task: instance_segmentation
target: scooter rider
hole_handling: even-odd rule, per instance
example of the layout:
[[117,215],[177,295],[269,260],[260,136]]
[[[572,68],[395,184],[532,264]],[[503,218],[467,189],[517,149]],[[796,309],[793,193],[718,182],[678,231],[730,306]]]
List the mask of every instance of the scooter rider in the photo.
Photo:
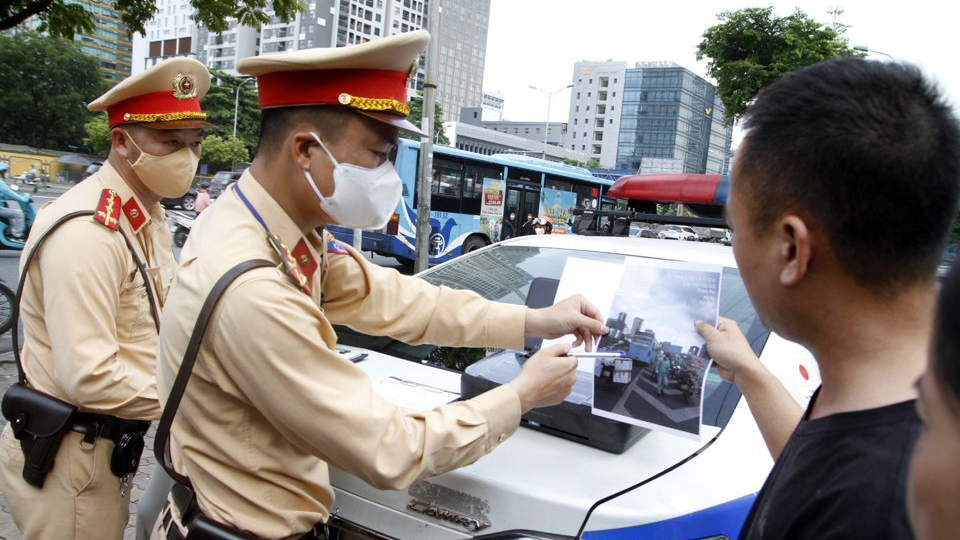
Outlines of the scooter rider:
[[[9,220],[10,225],[8,228],[10,239],[18,241],[24,241],[24,214],[18,209],[10,208],[4,203],[0,203],[0,219]],[[0,163],[0,201],[12,200],[22,204],[30,202],[30,197],[26,195],[21,195],[12,190],[6,183],[6,178],[9,166],[5,163]]]
[[171,58],[121,82],[88,105],[88,110],[107,112],[112,149],[104,166],[39,211],[21,260],[23,340],[22,362],[13,342],[20,380],[5,393],[1,409],[8,422],[0,438],[0,487],[23,540],[68,539],[120,540],[128,521],[131,480],[138,464],[146,428],[161,413],[156,388],[155,363],[159,318],[175,268],[170,234],[160,202],[163,197],[180,197],[186,192],[196,173],[205,116],[199,105],[210,84],[207,68],[195,59]]

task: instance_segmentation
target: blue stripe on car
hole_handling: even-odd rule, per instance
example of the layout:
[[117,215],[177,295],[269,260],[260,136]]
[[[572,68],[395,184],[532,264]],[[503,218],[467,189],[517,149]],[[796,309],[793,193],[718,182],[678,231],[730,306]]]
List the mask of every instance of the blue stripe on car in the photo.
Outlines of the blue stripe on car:
[[732,539],[737,538],[747,514],[756,497],[755,493],[740,498],[692,513],[661,521],[622,528],[592,531],[587,531],[581,536],[585,540],[688,540],[709,537],[722,534]]

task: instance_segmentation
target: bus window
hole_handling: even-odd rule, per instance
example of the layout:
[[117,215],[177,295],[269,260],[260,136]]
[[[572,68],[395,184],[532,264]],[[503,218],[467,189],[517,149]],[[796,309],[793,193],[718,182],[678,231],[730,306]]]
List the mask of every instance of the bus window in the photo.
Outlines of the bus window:
[[596,201],[599,195],[599,190],[596,186],[584,185],[579,184],[574,186],[574,190],[577,194],[577,207],[580,208],[596,209],[597,206]]
[[552,189],[569,192],[574,191],[573,186],[569,181],[565,181],[548,174],[545,179],[544,186],[545,188]]
[[508,180],[516,180],[535,183],[539,185],[542,177],[541,173],[522,169],[511,166],[508,171]]
[[463,190],[463,199],[461,205],[461,212],[467,214],[471,214],[475,215],[480,213],[483,184],[485,179],[502,179],[502,169],[490,167],[468,162],[466,167]]
[[439,158],[435,157],[432,190],[431,210],[446,212],[460,212],[460,197],[463,175],[462,170],[463,166],[462,162]]

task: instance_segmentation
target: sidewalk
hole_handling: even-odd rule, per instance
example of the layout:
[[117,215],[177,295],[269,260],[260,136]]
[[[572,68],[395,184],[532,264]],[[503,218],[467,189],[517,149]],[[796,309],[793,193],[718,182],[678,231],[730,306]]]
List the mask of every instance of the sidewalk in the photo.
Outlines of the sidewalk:
[[[139,499],[148,484],[150,476],[154,470],[155,462],[152,449],[154,439],[155,423],[147,435],[145,448],[138,472],[131,485],[131,494],[130,517],[123,540],[134,540],[136,515]],[[0,336],[0,356],[0,396],[6,392],[7,388],[17,380],[17,371],[11,347],[10,333]],[[0,494],[0,540],[21,540],[21,535],[12,518],[2,494]],[[7,422],[0,415],[0,429],[4,428]]]

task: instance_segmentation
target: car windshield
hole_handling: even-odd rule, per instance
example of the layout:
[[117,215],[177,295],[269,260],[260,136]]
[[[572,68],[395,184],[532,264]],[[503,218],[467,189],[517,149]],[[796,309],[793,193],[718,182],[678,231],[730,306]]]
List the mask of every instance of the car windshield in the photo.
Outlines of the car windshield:
[[[528,290],[535,277],[559,280],[569,257],[622,263],[632,256],[627,255],[564,249],[503,245],[460,257],[450,263],[430,270],[422,274],[423,279],[433,284],[471,290],[490,300],[514,304],[525,304]],[[390,338],[368,336],[338,325],[337,331],[341,344],[362,347],[412,361],[462,372],[471,364],[499,351],[493,349],[458,347],[440,347],[432,345],[409,345]],[[721,288],[720,315],[735,320],[748,339],[754,351],[760,355],[769,333],[760,322],[747,295],[738,270],[734,268],[724,268]],[[703,422],[707,425],[725,426],[740,394],[736,387],[722,381],[715,370],[709,370],[704,388]]]

